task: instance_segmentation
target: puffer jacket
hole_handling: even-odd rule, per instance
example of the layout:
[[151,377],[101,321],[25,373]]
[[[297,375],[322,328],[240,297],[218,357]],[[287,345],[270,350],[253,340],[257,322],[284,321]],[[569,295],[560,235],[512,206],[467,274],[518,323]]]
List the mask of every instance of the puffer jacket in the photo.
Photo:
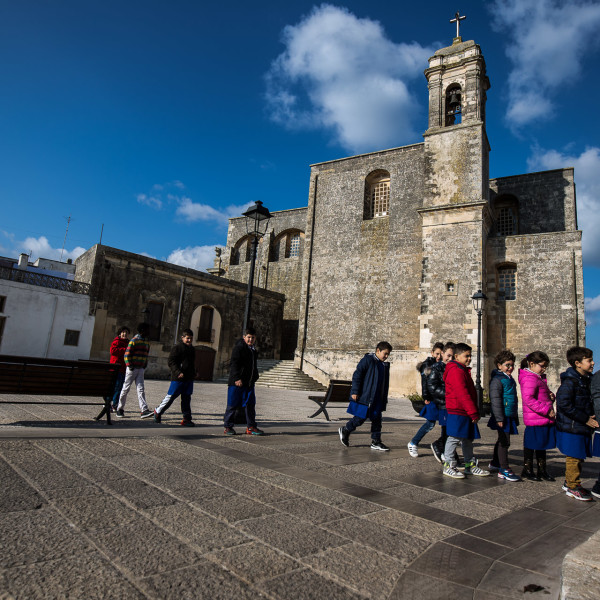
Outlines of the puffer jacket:
[[553,408],[553,402],[551,398],[549,389],[545,378],[527,369],[521,369],[518,376],[521,392],[523,412],[523,421],[526,426],[543,426],[554,423],[555,419],[548,416],[548,414]]
[[557,413],[556,424],[558,431],[586,435],[591,435],[593,429],[585,424],[590,416],[594,414],[590,390],[590,377],[580,375],[573,367],[569,367],[565,372],[560,374],[561,384],[556,394]]
[[596,420],[600,419],[600,374],[599,376],[600,370],[592,376],[591,381],[591,393],[595,416]]
[[518,415],[518,407],[517,386],[513,377],[495,368],[491,374],[489,390],[492,412],[497,422],[503,422],[506,416],[516,418]]
[[421,384],[422,394],[423,400],[427,400],[431,401],[432,399],[429,395],[427,384],[427,377],[430,375],[432,367],[437,363],[436,359],[432,356],[425,358],[425,360],[417,364],[417,369],[421,375]]
[[446,409],[444,377],[443,376],[447,364],[442,361],[438,361],[432,367],[426,381],[429,399],[434,402],[439,409]]
[[454,414],[468,416],[471,420],[475,420],[479,418],[479,412],[477,406],[477,396],[475,386],[471,376],[471,369],[453,360],[446,364],[443,377],[445,385],[445,392],[446,408],[449,414]]
[[128,338],[123,339],[119,336],[116,336],[113,341],[110,348],[110,364],[114,364],[119,365],[119,370],[121,373],[125,373],[126,367],[124,356],[128,346],[129,340]]

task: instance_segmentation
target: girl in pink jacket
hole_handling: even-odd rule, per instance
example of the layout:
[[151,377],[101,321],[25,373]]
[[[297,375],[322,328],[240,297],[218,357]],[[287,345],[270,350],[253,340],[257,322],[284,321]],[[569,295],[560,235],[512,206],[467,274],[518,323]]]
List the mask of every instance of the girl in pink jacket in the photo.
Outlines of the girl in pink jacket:
[[[525,425],[524,442],[524,466],[521,477],[534,481],[556,481],[553,477],[549,475],[546,469],[546,450],[556,447],[555,418],[555,412],[553,404],[555,397],[549,389],[546,381],[545,372],[549,364],[549,358],[543,351],[533,351],[522,360],[518,378],[520,383],[523,411],[523,421]],[[535,451],[537,462],[537,476],[533,471],[533,457]]]

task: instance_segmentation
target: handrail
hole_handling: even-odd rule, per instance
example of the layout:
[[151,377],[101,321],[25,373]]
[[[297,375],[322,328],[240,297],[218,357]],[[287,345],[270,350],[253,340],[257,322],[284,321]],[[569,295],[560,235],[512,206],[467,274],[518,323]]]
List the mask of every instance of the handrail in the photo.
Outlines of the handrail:
[[38,272],[34,272],[17,269],[10,267],[0,267],[0,279],[8,280],[33,285],[75,293],[89,295],[90,284],[82,282],[50,275]]
[[303,361],[309,364],[317,369],[327,376],[328,379],[330,379],[330,374],[323,369],[317,365],[313,363],[305,358],[304,357]]

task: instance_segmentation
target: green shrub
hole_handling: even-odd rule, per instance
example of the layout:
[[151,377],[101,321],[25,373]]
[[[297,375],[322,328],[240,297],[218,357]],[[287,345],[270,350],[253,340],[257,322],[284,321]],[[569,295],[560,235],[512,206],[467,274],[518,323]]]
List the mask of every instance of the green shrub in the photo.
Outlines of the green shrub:
[[423,399],[421,395],[415,392],[413,392],[407,396],[408,400],[412,402],[423,402]]

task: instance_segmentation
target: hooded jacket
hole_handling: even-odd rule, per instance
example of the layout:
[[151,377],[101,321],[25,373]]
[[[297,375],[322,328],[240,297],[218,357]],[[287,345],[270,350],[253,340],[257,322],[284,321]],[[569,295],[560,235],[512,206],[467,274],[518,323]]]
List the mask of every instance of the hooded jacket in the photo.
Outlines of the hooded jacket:
[[437,363],[436,359],[432,356],[428,356],[424,361],[417,364],[417,369],[421,375],[421,382],[422,396],[423,400],[427,400],[431,401],[432,399],[429,395],[427,384],[427,377],[430,375],[432,367]]
[[257,366],[257,351],[249,347],[242,337],[235,344],[232,352],[230,364],[230,372],[228,382],[229,386],[235,385],[235,382],[241,380],[243,387],[252,387],[259,377]]
[[446,409],[444,377],[443,377],[446,366],[445,361],[438,361],[432,367],[426,381],[429,399],[435,403],[439,409]]
[[593,429],[585,424],[590,416],[594,414],[590,390],[590,377],[580,375],[573,367],[569,367],[565,372],[560,374],[561,384],[556,394],[557,413],[556,424],[558,431],[586,435],[591,435]]
[[474,383],[471,376],[471,369],[454,360],[447,363],[445,368],[443,377],[445,385],[445,391],[446,409],[449,414],[454,414],[467,416],[472,420],[479,419],[479,412],[477,406],[477,397]]
[[521,392],[523,412],[523,421],[526,426],[545,426],[554,423],[555,419],[548,416],[548,414],[553,408],[553,402],[551,398],[549,389],[545,378],[534,372],[528,369],[520,369],[518,376]]
[[[389,374],[390,364],[379,360],[374,353],[367,353],[359,362],[352,378],[352,383],[350,395],[357,395],[357,403],[370,406],[377,400],[377,391],[379,387],[381,392],[382,410],[386,409],[389,384]],[[380,373],[383,373],[383,380],[379,380]]]
[[518,415],[518,408],[517,385],[513,377],[503,372],[498,369],[494,369],[491,374],[489,390],[492,412],[497,422],[503,422],[506,416],[516,418]]
[[[195,362],[195,347],[184,344],[181,340],[172,348],[168,358],[168,365],[171,371],[171,381],[194,381],[196,371]],[[179,378],[179,374],[183,374],[183,378]]]
[[119,365],[119,371],[125,374],[126,368],[124,357],[129,341],[128,339],[122,339],[118,334],[111,343],[110,350],[110,364],[115,364]]

